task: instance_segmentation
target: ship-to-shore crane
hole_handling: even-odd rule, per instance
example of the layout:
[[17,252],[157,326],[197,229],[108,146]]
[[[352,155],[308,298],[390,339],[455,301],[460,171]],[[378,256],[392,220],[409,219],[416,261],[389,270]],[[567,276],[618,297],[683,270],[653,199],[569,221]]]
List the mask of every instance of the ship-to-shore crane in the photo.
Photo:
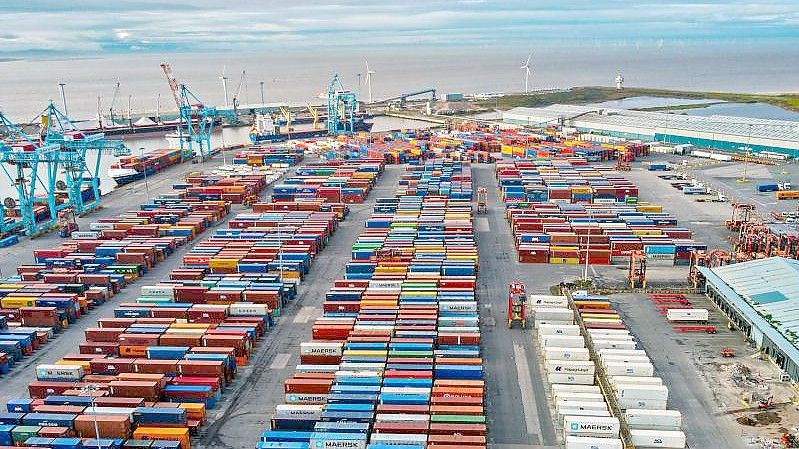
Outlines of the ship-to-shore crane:
[[166,77],[179,111],[178,133],[182,158],[187,159],[199,155],[203,160],[208,158],[213,154],[210,139],[215,124],[218,118],[224,116],[232,122],[236,120],[235,114],[231,114],[227,111],[219,111],[214,107],[207,106],[183,84],[179,84],[175,78],[169,63],[162,63],[161,67]]

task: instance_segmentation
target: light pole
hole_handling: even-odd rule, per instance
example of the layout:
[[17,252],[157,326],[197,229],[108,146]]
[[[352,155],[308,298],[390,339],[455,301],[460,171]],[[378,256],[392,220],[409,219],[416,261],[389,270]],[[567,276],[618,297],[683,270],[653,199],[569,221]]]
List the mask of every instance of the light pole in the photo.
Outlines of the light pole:
[[361,96],[361,73],[359,73],[357,74],[358,84],[358,97],[360,100]]
[[260,81],[260,93],[262,106],[265,106],[264,86],[264,81]]
[[583,276],[583,280],[587,282],[588,278],[589,261],[590,251],[590,228],[589,228],[587,236],[586,249],[586,257],[584,271]]
[[92,411],[92,415],[95,431],[96,442],[99,448],[100,433],[95,406],[95,399],[94,394],[100,390],[99,386],[95,384],[88,384],[80,388],[82,394],[89,397]]
[[66,83],[64,82],[59,82],[58,84],[60,91],[61,96],[62,98],[62,102],[64,109],[64,115],[69,116],[68,112],[66,100],[65,95],[65,87]]
[[[143,170],[144,176],[144,180],[146,193],[148,200],[150,199],[149,186],[148,187],[147,174],[147,168],[146,163]],[[140,154],[140,158],[143,159],[145,147],[140,147],[139,150]]]

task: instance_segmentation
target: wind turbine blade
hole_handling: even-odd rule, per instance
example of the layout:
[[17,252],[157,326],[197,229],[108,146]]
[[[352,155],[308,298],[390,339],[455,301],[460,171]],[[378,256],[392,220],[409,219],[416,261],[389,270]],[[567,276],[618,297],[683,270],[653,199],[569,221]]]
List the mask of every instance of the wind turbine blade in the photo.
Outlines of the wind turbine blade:
[[529,66],[531,59],[532,55],[532,51],[528,56],[527,60],[525,64],[525,66]]

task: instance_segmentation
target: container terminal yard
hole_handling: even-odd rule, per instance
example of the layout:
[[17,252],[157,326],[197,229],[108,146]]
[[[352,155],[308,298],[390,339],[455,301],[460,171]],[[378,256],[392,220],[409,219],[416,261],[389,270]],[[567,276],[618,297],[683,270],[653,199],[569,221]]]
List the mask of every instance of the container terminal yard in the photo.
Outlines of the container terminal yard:
[[[0,294],[0,446],[67,448],[384,448],[388,446],[441,449],[457,446],[504,448],[687,448],[795,447],[797,358],[791,311],[796,289],[790,277],[799,248],[789,219],[796,206],[789,179],[796,165],[747,153],[743,159],[693,157],[682,141],[664,145],[556,123],[545,128],[502,130],[474,123],[390,133],[356,132],[350,110],[354,96],[331,87],[334,123],[327,125],[331,137],[247,146],[213,156],[204,131],[189,140],[199,163],[175,165],[104,195],[102,205],[71,221],[54,221],[64,232],[23,239],[2,252]],[[36,154],[66,154],[68,145],[55,140],[29,143]],[[18,140],[5,142],[9,154],[24,154]],[[764,283],[770,269],[789,273]],[[62,204],[78,204],[68,195]]]

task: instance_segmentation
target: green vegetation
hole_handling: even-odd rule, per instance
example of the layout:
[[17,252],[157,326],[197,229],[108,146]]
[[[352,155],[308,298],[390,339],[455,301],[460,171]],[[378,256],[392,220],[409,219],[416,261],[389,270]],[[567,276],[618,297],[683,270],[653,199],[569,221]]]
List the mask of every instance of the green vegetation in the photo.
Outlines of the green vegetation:
[[[799,111],[799,94],[750,94],[742,93],[686,91],[629,87],[620,91],[610,87],[577,87],[567,90],[525,95],[521,94],[510,94],[499,98],[476,101],[480,106],[491,109],[496,108],[504,110],[516,107],[538,107],[561,103],[566,104],[587,104],[640,96],[663,97],[693,99],[707,99],[741,103],[752,103],[759,102],[771,104],[788,110]],[[693,107],[704,107],[700,105],[686,105],[668,108],[672,110]]]

